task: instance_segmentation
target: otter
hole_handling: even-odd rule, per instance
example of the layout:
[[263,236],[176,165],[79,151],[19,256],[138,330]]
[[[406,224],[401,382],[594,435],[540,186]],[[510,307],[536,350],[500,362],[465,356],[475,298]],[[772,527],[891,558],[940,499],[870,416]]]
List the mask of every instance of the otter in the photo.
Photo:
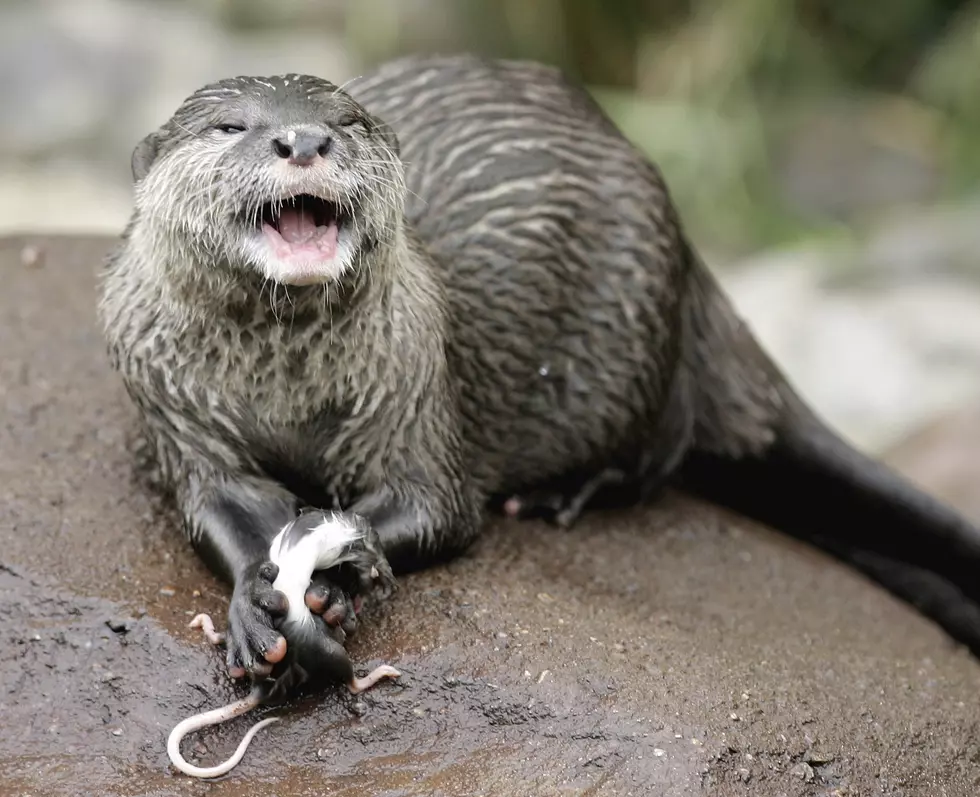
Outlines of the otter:
[[[664,487],[676,487],[824,547],[926,612],[956,638],[980,652],[980,531],[965,518],[845,441],[809,408],[751,334],[688,238],[659,169],[624,136],[582,86],[547,64],[464,55],[415,55],[390,61],[345,87],[311,75],[228,78],[198,89],[133,150],[134,210],[117,246],[104,263],[99,307],[110,357],[137,409],[157,477],[180,509],[188,539],[213,571],[231,583],[226,660],[232,674],[265,677],[287,647],[307,645],[281,624],[297,600],[277,590],[269,543],[304,507],[331,508],[367,523],[395,577],[458,556],[470,546],[495,510],[572,526],[583,511],[654,500]],[[347,583],[319,572],[304,601],[330,614],[323,626],[356,625],[355,603],[370,582],[363,556]]]

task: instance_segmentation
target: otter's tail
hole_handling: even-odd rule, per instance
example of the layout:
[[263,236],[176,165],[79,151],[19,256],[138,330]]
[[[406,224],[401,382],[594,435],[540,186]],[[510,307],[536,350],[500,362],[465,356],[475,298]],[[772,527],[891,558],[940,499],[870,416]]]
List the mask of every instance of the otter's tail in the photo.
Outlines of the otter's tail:
[[697,397],[694,445],[679,473],[679,485],[713,502],[809,542],[850,563],[942,626],[948,633],[980,656],[980,528],[894,471],[846,443],[803,402],[741,324],[708,275],[698,269],[693,310],[695,348],[691,365],[708,378],[695,380],[708,390]]

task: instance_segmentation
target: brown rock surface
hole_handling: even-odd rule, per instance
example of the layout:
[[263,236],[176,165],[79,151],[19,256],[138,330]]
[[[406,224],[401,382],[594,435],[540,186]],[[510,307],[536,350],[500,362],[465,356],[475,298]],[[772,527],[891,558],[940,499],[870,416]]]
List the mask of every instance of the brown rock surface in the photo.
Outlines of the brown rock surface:
[[[106,362],[94,315],[94,276],[106,239],[10,239],[0,241],[0,408],[0,629],[0,795],[470,795],[881,795],[969,797],[980,792],[980,667],[928,622],[854,573],[803,546],[677,495],[643,512],[592,514],[573,532],[496,520],[470,557],[404,580],[395,601],[370,611],[350,651],[364,668],[385,660],[403,669],[404,677],[355,699],[338,690],[304,697],[276,710],[283,720],[259,733],[239,767],[215,784],[173,774],[164,749],[167,733],[184,715],[217,705],[241,691],[224,677],[220,656],[185,626],[194,613],[206,609],[223,625],[229,591],[206,572],[177,533],[173,518],[133,481],[127,446],[133,414]],[[209,764],[232,750],[253,718],[243,718],[185,741],[187,756]]]

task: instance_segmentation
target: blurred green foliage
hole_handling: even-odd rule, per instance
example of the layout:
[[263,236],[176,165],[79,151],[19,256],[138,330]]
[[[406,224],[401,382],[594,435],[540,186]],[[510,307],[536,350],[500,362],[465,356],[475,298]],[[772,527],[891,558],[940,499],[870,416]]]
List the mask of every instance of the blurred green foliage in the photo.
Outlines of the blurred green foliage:
[[798,0],[353,0],[346,4],[347,41],[365,66],[405,52],[466,50],[510,57],[526,57],[557,64],[586,84],[629,137],[659,163],[690,227],[707,242],[730,251],[745,251],[802,235],[844,229],[895,203],[934,202],[978,189],[980,179],[980,0]]

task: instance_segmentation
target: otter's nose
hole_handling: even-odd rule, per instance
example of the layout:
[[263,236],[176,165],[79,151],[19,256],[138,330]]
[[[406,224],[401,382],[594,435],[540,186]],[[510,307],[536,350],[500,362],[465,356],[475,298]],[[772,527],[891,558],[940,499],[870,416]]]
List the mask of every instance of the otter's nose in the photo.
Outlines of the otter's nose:
[[275,154],[295,165],[309,165],[318,157],[325,157],[329,151],[333,139],[327,135],[302,133],[298,134],[291,130],[286,135],[274,138],[272,143]]

